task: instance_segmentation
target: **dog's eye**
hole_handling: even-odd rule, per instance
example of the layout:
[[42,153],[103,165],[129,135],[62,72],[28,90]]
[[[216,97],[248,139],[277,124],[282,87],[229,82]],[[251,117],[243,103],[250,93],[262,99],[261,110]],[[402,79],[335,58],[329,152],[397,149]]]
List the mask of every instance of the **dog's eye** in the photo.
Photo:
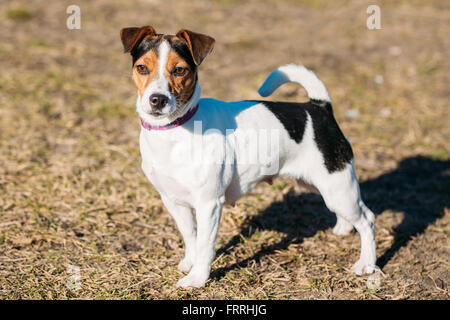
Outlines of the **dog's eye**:
[[144,75],[149,73],[149,72],[148,68],[144,65],[140,65],[142,64],[136,66],[136,68],[137,72]]
[[187,69],[182,67],[176,67],[172,70],[172,74],[176,76],[182,76],[186,73]]

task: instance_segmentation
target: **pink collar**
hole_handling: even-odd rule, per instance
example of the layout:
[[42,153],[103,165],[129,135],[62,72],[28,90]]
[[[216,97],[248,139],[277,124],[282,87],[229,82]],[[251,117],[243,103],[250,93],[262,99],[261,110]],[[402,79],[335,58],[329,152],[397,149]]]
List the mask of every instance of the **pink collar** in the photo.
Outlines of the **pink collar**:
[[198,110],[199,104],[198,104],[193,108],[191,109],[187,112],[181,117],[176,119],[170,123],[164,126],[152,125],[146,122],[141,118],[141,123],[142,127],[148,130],[166,130],[175,128],[182,125],[192,118],[193,116],[196,112]]

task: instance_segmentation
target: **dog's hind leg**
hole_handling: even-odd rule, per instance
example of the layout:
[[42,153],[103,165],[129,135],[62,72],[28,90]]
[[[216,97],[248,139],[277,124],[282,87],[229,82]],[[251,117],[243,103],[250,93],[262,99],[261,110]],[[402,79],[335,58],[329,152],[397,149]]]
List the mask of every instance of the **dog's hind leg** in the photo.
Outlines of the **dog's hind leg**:
[[[333,229],[333,233],[337,235],[346,235],[350,233],[353,229],[353,224],[338,215],[336,215],[337,220],[336,224]],[[305,182],[305,181],[301,179],[297,179],[297,181],[298,185],[303,187],[307,189],[312,192],[319,193],[320,193],[318,189],[314,186]]]
[[374,235],[374,225],[375,217],[372,211],[368,209],[360,198],[358,202],[360,213],[360,218],[352,222],[357,230],[360,234],[361,238],[361,253],[360,258],[353,266],[351,270],[358,275],[365,273],[372,273],[379,269],[376,265],[376,245]]
[[361,240],[361,252],[359,260],[352,266],[352,271],[359,275],[366,273],[372,273],[379,268],[376,265],[376,245],[374,235],[374,224],[375,216],[365,205],[360,196],[359,186],[356,177],[352,164],[348,164],[343,170],[329,174],[328,178],[321,181],[316,181],[315,185],[321,194],[327,206],[331,211],[335,212],[338,218],[338,229],[350,229],[351,225],[359,232]]

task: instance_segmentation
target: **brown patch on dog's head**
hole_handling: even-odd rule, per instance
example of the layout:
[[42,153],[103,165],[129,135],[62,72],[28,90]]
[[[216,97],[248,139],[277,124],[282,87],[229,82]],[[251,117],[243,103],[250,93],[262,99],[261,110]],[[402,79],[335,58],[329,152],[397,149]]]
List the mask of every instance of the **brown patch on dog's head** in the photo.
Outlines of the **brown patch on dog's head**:
[[[171,91],[176,98],[178,106],[187,102],[192,95],[195,89],[197,80],[197,68],[208,54],[212,51],[215,41],[212,37],[202,34],[182,29],[174,36],[169,36],[168,39],[172,49],[169,54],[167,62],[167,69],[169,82]],[[180,74],[175,72],[176,68],[180,68],[184,71]]]
[[158,76],[158,58],[156,50],[149,50],[149,51],[136,60],[133,66],[132,74],[132,78],[139,92],[140,96],[143,96],[143,94],[148,85]]
[[190,98],[194,92],[197,80],[197,73],[196,68],[191,66],[186,58],[182,57],[178,52],[173,49],[169,51],[166,67],[166,77],[169,82],[169,90],[175,97],[178,105],[182,105],[186,103]]

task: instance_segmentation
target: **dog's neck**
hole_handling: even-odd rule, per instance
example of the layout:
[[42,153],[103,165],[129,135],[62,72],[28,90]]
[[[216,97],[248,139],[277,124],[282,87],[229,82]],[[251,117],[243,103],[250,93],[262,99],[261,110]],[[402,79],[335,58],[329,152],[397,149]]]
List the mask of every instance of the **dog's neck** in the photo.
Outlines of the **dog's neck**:
[[190,110],[196,107],[199,102],[201,94],[201,88],[197,82],[194,91],[190,99],[186,103],[182,105],[177,107],[175,111],[168,116],[161,119],[154,118],[147,114],[143,114],[139,113],[140,118],[147,123],[152,126],[156,126],[160,127],[168,125],[173,122],[182,117]]

